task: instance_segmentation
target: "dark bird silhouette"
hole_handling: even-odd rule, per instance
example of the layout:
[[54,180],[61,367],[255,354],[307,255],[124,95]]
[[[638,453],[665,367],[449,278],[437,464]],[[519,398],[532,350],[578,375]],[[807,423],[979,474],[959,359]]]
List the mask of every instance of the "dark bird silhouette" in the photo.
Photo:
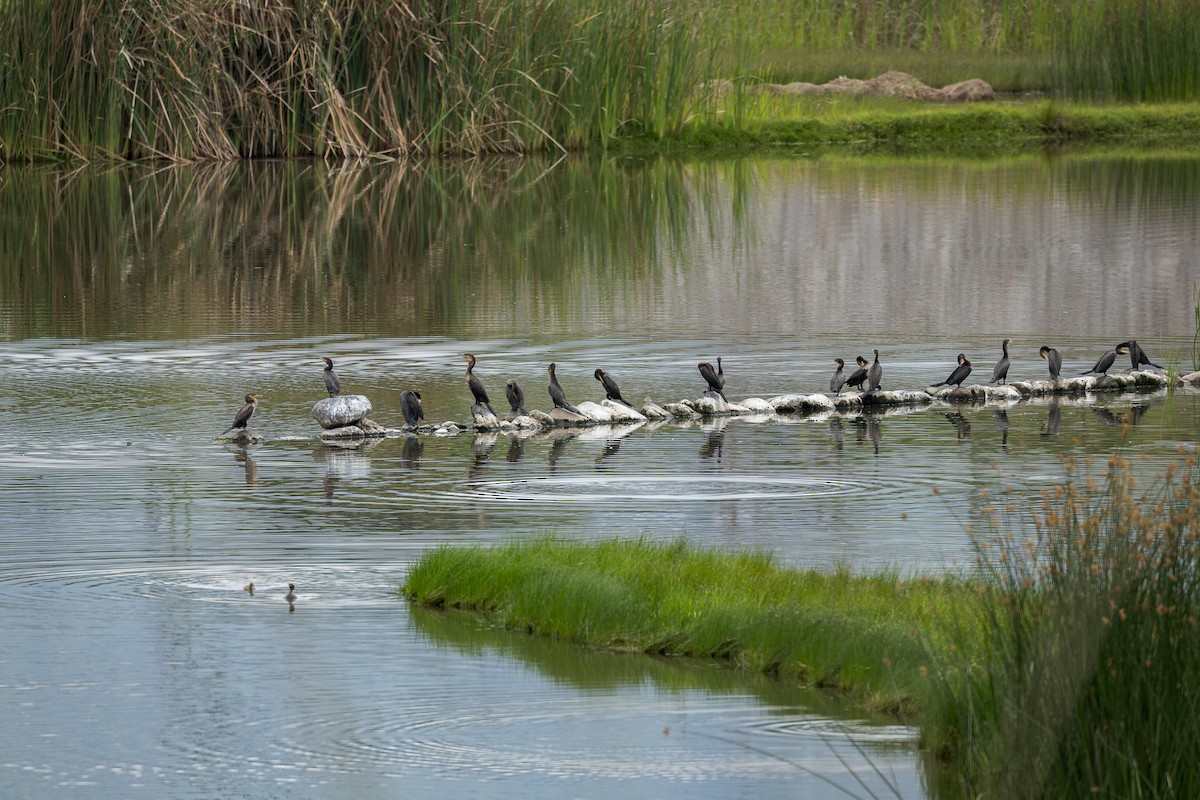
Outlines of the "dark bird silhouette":
[[564,391],[556,376],[556,364],[552,362],[548,367],[549,378],[548,391],[556,408],[562,408],[576,414],[580,413],[576,407],[567,402]]
[[597,368],[594,373],[594,377],[601,382],[605,390],[607,399],[621,403],[627,406],[632,407],[621,395],[620,388],[612,376],[601,369]]
[[868,371],[868,383],[869,385],[868,392],[873,392],[879,390],[883,371],[882,366],[879,360],[879,349],[874,349],[875,359]]
[[834,363],[838,364],[836,369],[830,380],[829,387],[830,391],[839,395],[846,382],[846,377],[843,370],[845,361],[840,358],[835,358]]
[[295,593],[295,586],[292,582],[288,584],[289,591],[287,595],[285,595],[285,600],[290,604],[294,603],[298,596]]
[[1039,351],[1040,356],[1048,361],[1049,372],[1051,379],[1057,380],[1060,376],[1062,359],[1059,351],[1048,346],[1043,345]]
[[1106,351],[1097,361],[1092,368],[1080,375],[1086,375],[1092,373],[1106,375],[1107,371],[1112,367],[1118,354],[1124,354],[1128,351],[1120,345],[1114,350]]
[[991,383],[1005,383],[1010,365],[1008,347],[1011,340],[1006,338],[1002,343],[1003,354],[1001,359],[997,362],[994,368]]
[[421,394],[416,391],[405,390],[401,394],[400,401],[401,410],[407,425],[416,427],[420,421],[424,419],[423,409],[421,402]]
[[524,393],[518,382],[514,379],[508,379],[506,382],[506,396],[512,412],[521,416],[526,416],[527,412],[524,406]]
[[725,383],[723,372],[723,368],[721,364],[722,358],[718,357],[717,362],[718,366],[715,370],[710,362],[702,362],[698,364],[698,370],[709,386],[709,390],[719,394],[724,401],[726,399],[723,391]]
[[968,377],[972,370],[972,364],[962,352],[957,357],[958,366],[955,368],[947,379],[932,386],[950,385],[951,386],[961,386],[962,382]]
[[222,436],[235,429],[245,429],[250,419],[255,413],[259,399],[258,395],[248,393],[245,397],[245,404],[237,413],[231,426],[221,433]]
[[467,361],[468,365],[465,374],[466,381],[473,396],[476,404],[484,406],[495,416],[494,409],[491,407],[488,395],[481,381],[474,375],[473,370],[476,363],[476,358],[472,353],[462,354],[462,358]]
[[330,397],[337,396],[340,392],[340,382],[338,377],[334,370],[332,360],[326,356],[322,358],[326,365],[324,368],[324,383]]
[[866,359],[860,355],[855,357],[858,367],[845,382],[846,387],[857,388],[861,391],[864,383],[867,379],[868,373],[868,363]]
[[1123,347],[1127,349],[1131,359],[1131,370],[1135,371],[1139,369],[1142,364],[1160,369],[1164,369],[1162,366],[1151,362],[1145,352],[1135,340],[1130,340],[1117,345],[1116,349],[1119,350]]

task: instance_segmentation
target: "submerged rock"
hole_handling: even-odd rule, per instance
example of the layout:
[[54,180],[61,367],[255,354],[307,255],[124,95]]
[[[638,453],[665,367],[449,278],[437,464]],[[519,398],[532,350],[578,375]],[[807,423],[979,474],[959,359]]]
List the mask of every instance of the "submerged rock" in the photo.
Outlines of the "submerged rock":
[[265,441],[265,436],[251,430],[245,429],[238,429],[215,438],[219,440],[228,441],[239,444],[257,444]]
[[311,415],[324,429],[334,429],[351,425],[364,418],[372,411],[372,405],[367,397],[360,395],[339,395],[318,401],[312,408]]
[[327,439],[377,438],[385,437],[387,432],[385,428],[364,417],[353,424],[324,430],[320,433],[320,438]]

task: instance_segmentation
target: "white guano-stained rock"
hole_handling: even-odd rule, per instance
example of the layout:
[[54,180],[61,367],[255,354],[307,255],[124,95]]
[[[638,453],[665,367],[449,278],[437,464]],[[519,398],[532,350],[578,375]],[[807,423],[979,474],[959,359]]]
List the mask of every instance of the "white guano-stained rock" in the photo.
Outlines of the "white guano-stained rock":
[[311,415],[324,429],[334,429],[354,424],[359,420],[365,418],[372,410],[372,405],[367,397],[360,395],[339,395],[318,401],[312,408]]
[[634,409],[621,403],[606,398],[599,404],[610,411],[612,422],[637,422],[646,421],[647,417],[641,413]]
[[611,410],[599,404],[589,401],[584,401],[576,405],[580,414],[592,422],[599,423],[607,423],[611,422],[613,418]]
[[641,409],[641,413],[647,418],[652,420],[656,419],[661,420],[669,419],[672,415],[666,409],[659,406],[651,400],[647,398]]

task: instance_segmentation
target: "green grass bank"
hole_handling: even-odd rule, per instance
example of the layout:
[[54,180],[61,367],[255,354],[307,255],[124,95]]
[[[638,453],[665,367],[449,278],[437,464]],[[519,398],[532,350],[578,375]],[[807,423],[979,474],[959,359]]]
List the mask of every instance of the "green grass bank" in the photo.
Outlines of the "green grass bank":
[[970,797],[1190,797],[1200,795],[1200,722],[1200,469],[1192,451],[1141,494],[1135,491],[1131,465],[1116,455],[1099,474],[1067,461],[1068,484],[1043,492],[1039,504],[1011,494],[979,498],[978,579],[786,569],[760,553],[725,553],[639,540],[580,543],[540,537],[493,547],[441,547],[426,554],[411,571],[403,593],[427,607],[467,609],[506,627],[595,647],[712,659],[839,692],[862,706],[892,712],[921,727],[923,747],[953,768]]

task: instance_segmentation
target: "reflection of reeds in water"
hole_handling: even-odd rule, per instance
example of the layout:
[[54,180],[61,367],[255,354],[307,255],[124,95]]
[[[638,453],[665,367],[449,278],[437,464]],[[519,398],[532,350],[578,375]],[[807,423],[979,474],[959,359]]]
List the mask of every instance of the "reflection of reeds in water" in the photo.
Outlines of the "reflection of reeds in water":
[[1200,773],[1193,764],[1200,740],[1195,721],[1200,699],[1200,470],[1193,454],[1182,467],[1169,469],[1151,493],[1136,495],[1129,463],[1113,455],[1103,485],[1077,478],[1044,494],[1029,535],[1007,497],[982,507],[992,535],[979,537],[981,561],[994,587],[983,595],[991,642],[981,659],[964,662],[934,702],[926,736],[959,766],[974,795],[1005,797],[1083,797],[1099,791],[1113,797],[1192,797],[1200,794]]
[[591,301],[652,283],[661,260],[686,265],[695,213],[708,205],[689,170],[664,160],[629,171],[612,162],[497,159],[416,167],[394,164],[326,166],[316,161],[74,171],[11,170],[0,187],[0,253],[0,287],[4,301],[13,305],[10,335],[78,335],[79,325],[100,336],[115,328],[132,333],[144,325],[192,336],[261,324],[313,333],[359,329],[368,320],[411,335],[460,324],[486,323],[499,313],[506,325],[522,327],[538,314],[560,319],[584,285]]

